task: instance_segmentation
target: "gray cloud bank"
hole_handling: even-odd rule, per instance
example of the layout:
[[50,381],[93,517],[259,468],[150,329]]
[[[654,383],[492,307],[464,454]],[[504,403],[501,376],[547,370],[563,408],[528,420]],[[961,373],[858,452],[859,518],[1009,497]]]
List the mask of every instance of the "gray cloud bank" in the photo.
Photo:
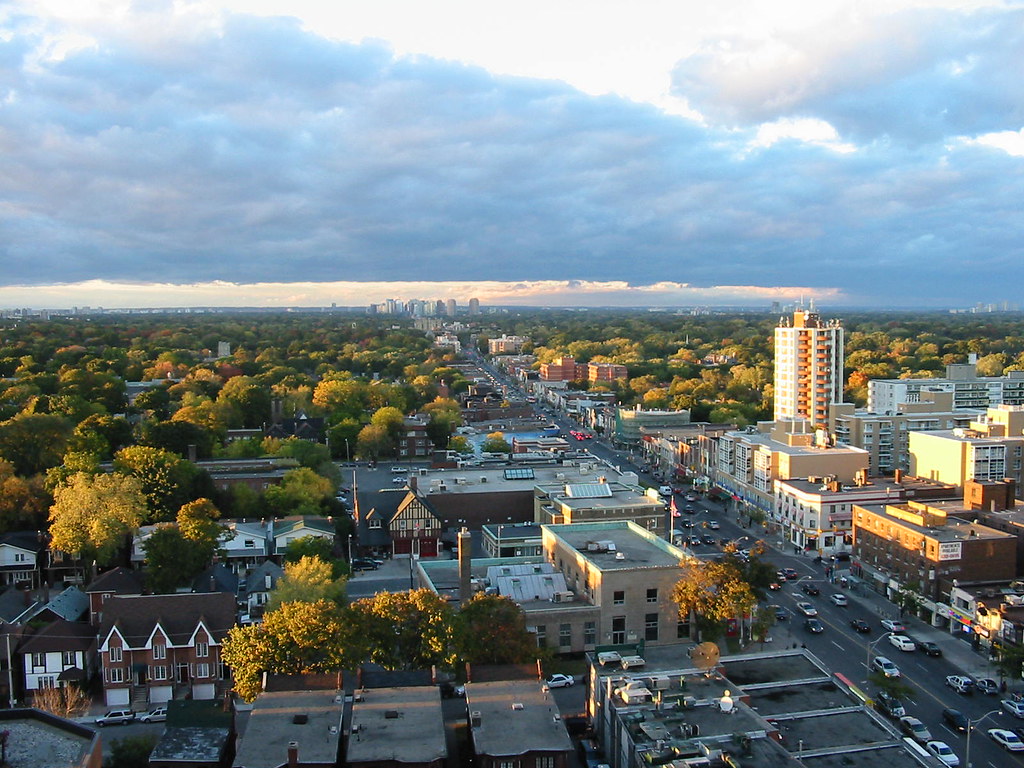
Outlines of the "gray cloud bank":
[[[792,39],[786,57],[762,67],[755,44],[729,40],[729,58],[710,47],[677,64],[674,89],[707,118],[703,124],[618,98],[588,96],[556,82],[499,77],[478,68],[421,57],[396,57],[385,45],[337,43],[316,37],[289,20],[230,16],[217,32],[155,31],[140,39],[112,35],[57,60],[38,57],[47,31],[31,18],[8,17],[0,44],[0,284],[39,285],[87,280],[181,282],[576,280],[835,288],[863,304],[957,303],[1014,297],[1024,275],[1021,238],[1024,157],[970,140],[984,133],[1022,130],[1024,82],[1020,77],[1024,15],[1018,11],[959,14],[932,11],[898,16],[886,28],[857,30],[845,46],[827,47],[817,38]],[[811,118],[830,122],[853,152],[792,139],[756,146],[757,128],[765,121]]]

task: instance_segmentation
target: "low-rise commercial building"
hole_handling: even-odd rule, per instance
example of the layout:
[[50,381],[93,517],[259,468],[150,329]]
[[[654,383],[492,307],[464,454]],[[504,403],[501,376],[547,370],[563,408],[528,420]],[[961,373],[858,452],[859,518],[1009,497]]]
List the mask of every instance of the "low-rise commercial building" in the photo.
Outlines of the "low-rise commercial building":
[[970,480],[999,481],[1007,478],[1012,479],[1018,488],[1024,484],[1024,405],[1000,405],[987,409],[984,416],[971,422],[969,428],[926,432],[911,432],[909,437],[910,467],[911,474],[962,486]]

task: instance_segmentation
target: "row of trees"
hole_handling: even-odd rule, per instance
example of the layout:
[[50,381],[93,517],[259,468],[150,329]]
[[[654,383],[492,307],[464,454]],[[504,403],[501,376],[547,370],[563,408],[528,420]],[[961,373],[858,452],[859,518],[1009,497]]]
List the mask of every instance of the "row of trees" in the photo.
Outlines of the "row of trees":
[[[391,670],[428,668],[433,665],[450,670],[463,661],[487,664],[522,663],[535,659],[539,652],[533,635],[526,630],[523,612],[515,603],[504,597],[480,594],[458,609],[431,591],[423,589],[396,593],[385,592],[344,605],[326,596],[311,600],[317,593],[298,587],[295,568],[286,570],[285,587],[289,597],[275,596],[275,608],[265,614],[262,624],[232,628],[224,644],[224,660],[231,668],[236,692],[249,702],[260,692],[263,673],[293,674],[353,669],[369,661]],[[316,568],[308,562],[303,567]]]

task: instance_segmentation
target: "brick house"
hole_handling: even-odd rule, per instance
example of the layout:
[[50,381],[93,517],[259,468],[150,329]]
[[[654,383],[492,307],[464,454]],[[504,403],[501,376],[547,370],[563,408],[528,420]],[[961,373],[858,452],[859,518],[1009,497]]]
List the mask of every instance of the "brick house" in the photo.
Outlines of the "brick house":
[[99,653],[106,704],[110,706],[126,706],[136,703],[163,703],[173,698],[176,691],[185,690],[196,700],[213,699],[226,677],[221,655],[222,641],[235,623],[235,596],[227,592],[142,596],[114,596],[106,601],[100,635]]
[[143,591],[142,577],[138,572],[124,567],[116,567],[100,575],[92,582],[88,586],[85,591],[89,601],[89,622],[98,628],[103,622],[103,607],[107,600],[117,595],[141,595]]

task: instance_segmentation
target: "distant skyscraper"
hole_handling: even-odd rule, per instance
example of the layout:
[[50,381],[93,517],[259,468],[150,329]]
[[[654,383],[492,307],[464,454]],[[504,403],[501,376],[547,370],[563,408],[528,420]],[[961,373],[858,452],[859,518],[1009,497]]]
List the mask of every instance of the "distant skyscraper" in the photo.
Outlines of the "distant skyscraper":
[[478,298],[471,298],[469,301],[469,315],[478,315],[480,312],[480,303]]
[[830,403],[841,402],[843,393],[844,332],[838,319],[822,322],[813,305],[808,310],[796,309],[791,323],[785,318],[775,330],[774,420],[805,418],[814,425],[828,424],[828,407]]
[[446,302],[446,314],[451,317],[453,317],[456,315],[457,307],[457,303],[455,299],[448,299]]
[[229,357],[231,353],[230,348],[230,343],[225,341],[219,341],[217,351],[217,357],[222,358]]

